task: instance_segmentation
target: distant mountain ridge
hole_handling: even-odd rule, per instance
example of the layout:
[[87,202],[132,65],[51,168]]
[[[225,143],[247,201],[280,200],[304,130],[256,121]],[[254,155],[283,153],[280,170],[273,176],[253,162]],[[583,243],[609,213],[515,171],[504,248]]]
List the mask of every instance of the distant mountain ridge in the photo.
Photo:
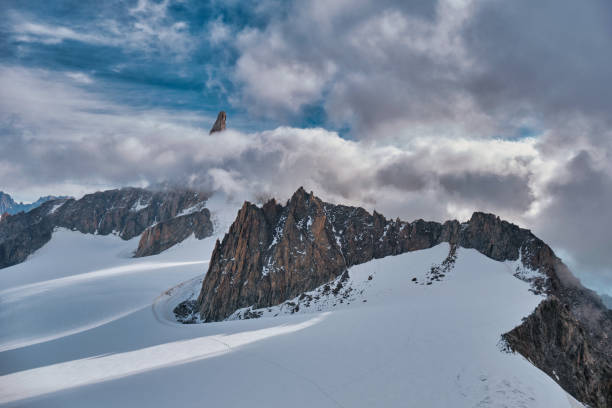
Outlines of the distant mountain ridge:
[[72,199],[57,199],[48,201],[28,212],[22,212],[4,217],[0,219],[0,269],[22,262],[32,253],[47,243],[51,238],[54,229],[60,227],[85,233],[102,235],[115,234],[125,240],[142,235],[134,256],[145,256],[157,254],[193,234],[199,239],[210,236],[213,231],[211,215],[205,204],[210,195],[200,192],[179,189],[159,191],[136,188],[124,188],[89,194],[78,200]]
[[33,209],[38,207],[44,203],[48,201],[59,199],[66,199],[70,197],[66,196],[56,196],[50,195],[41,197],[34,202],[27,204],[22,202],[18,203],[14,201],[12,197],[8,194],[0,191],[0,214],[4,214],[7,213],[11,215],[16,214],[20,212],[27,212]]

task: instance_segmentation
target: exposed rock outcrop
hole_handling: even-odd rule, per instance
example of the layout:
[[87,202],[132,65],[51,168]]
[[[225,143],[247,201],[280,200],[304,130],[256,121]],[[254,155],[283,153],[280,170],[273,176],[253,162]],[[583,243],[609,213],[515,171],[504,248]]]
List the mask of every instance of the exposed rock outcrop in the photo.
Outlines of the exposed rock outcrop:
[[271,200],[261,208],[247,202],[240,210],[235,221],[221,243],[217,242],[211,258],[211,266],[204,282],[198,302],[202,317],[209,321],[222,320],[239,308],[254,304],[265,306],[276,304],[330,280],[346,269],[346,263],[328,222],[324,203],[300,189],[284,207]]
[[220,132],[226,129],[226,120],[227,116],[225,112],[226,111],[220,111],[214,124],[209,133],[210,134],[212,134],[216,132]]
[[553,295],[542,302],[530,316],[526,318],[522,324],[503,336],[512,349],[526,357],[534,364],[554,379],[567,391],[581,401],[593,407],[610,407],[612,400],[612,364],[610,357],[611,349],[601,349],[592,341],[592,337],[582,323],[573,316],[568,306]]
[[0,220],[0,268],[7,267],[24,261],[30,254],[44,245],[50,240],[54,228],[54,224],[51,217],[45,217],[52,207],[51,202],[49,202],[27,213],[23,212],[5,217]]
[[[251,306],[258,308],[273,306],[337,278],[351,266],[386,256],[431,247],[446,241],[454,247],[474,248],[486,256],[499,261],[520,259],[525,268],[541,272],[545,277],[530,281],[535,292],[548,294],[549,299],[521,325],[505,336],[510,348],[526,356],[537,366],[551,375],[552,359],[563,359],[565,363],[555,366],[559,384],[579,399],[599,407],[612,406],[609,368],[612,360],[612,315],[595,294],[581,286],[548,246],[529,231],[507,222],[492,214],[474,213],[469,222],[448,221],[442,224],[420,220],[408,223],[398,220],[389,220],[377,213],[369,214],[365,209],[326,203],[300,188],[283,207],[272,199],[261,208],[246,202],[222,242],[217,241],[197,302],[184,306],[180,311],[196,311],[204,321],[217,321],[225,319],[238,309]],[[566,340],[557,341],[558,334]]]
[[[203,204],[207,198],[206,194],[186,190],[154,191],[136,188],[126,188],[88,194],[79,200],[69,199],[51,200],[26,213],[20,213],[3,218],[0,222],[0,269],[22,262],[31,254],[50,240],[54,228],[61,227],[86,233],[105,235],[113,233],[127,240],[139,235],[147,228],[155,224],[168,222],[189,209]],[[212,232],[210,228],[210,214],[201,207],[198,215],[193,215],[184,220],[177,220],[167,230],[178,234],[173,237],[169,234],[160,234],[159,238],[164,242],[155,242],[156,235],[153,231],[149,236],[147,248],[141,251],[155,253],[168,247],[195,232],[201,237]]]
[[443,241],[477,250],[496,260],[517,259],[523,255],[526,262],[534,262],[546,246],[529,232],[489,214],[475,213],[469,223],[461,224],[457,221],[448,221],[443,224],[418,220],[410,223],[399,220],[388,220],[377,212],[370,214],[365,209],[326,203],[300,188],[283,207],[272,199],[261,208],[247,202],[240,211],[236,220],[223,240],[214,250],[208,272],[198,301],[202,318],[208,321],[222,320],[239,308],[254,305],[258,307],[271,306],[330,281],[351,266],[387,256],[432,247]]
[[141,235],[138,247],[134,255],[136,257],[140,257],[154,255],[158,254],[190,236],[194,234],[197,239],[202,239],[212,235],[213,231],[213,225],[211,219],[211,215],[208,209],[204,208],[202,210],[179,216],[158,223],[145,229]]

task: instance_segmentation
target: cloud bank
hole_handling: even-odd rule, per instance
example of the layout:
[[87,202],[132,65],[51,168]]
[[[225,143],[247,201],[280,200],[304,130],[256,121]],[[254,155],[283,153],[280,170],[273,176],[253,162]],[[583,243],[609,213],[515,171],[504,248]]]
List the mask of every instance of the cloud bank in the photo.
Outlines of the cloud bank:
[[[329,201],[359,205],[408,220],[419,218],[442,220],[449,218],[467,219],[475,210],[492,212],[533,229],[576,258],[576,265],[589,265],[599,285],[607,285],[605,266],[610,259],[602,249],[606,244],[608,218],[605,203],[592,199],[595,193],[612,198],[608,177],[586,150],[563,162],[554,155],[547,155],[536,138],[513,140],[446,137],[414,137],[399,146],[379,142],[372,138],[349,140],[322,128],[305,129],[282,127],[267,131],[248,133],[231,130],[210,136],[186,113],[154,112],[143,113],[104,100],[55,74],[44,71],[4,68],[0,76],[2,122],[5,130],[0,158],[0,178],[7,191],[47,191],[59,194],[77,194],[110,186],[145,185],[169,181],[207,190],[221,190],[239,200],[271,195],[285,200],[300,184]],[[589,228],[588,238],[581,232]],[[32,91],[20,94],[24,88]]]

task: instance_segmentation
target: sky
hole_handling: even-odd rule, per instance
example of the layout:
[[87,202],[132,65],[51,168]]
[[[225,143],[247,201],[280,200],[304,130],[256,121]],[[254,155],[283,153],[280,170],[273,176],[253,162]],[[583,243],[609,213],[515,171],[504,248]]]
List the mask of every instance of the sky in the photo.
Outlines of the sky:
[[[3,0],[0,9],[0,189],[25,202],[47,194],[79,195],[102,189],[169,182],[208,190],[219,190],[241,199],[260,200],[273,196],[284,200],[301,185],[328,201],[358,205],[401,219],[468,220],[473,211],[491,212],[527,228],[551,245],[586,286],[612,295],[612,210],[612,130],[612,3],[606,0],[576,1],[427,0],[197,1],[187,0],[35,1]],[[207,133],[220,109],[228,113],[228,130],[211,136]]]

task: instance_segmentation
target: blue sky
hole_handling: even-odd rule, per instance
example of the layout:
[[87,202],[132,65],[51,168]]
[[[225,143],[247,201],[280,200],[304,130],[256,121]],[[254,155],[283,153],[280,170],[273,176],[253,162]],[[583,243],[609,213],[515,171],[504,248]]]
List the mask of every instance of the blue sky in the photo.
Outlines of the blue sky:
[[325,113],[318,104],[308,104],[296,114],[281,120],[249,115],[242,104],[228,101],[237,88],[229,74],[238,57],[237,50],[223,41],[216,40],[211,32],[216,29],[224,36],[223,30],[240,31],[265,27],[270,18],[281,18],[283,11],[276,7],[273,16],[243,5],[239,2],[166,2],[110,1],[106,2],[60,1],[4,1],[1,6],[5,18],[0,24],[0,35],[2,47],[0,63],[81,74],[82,85],[110,100],[144,110],[155,108],[200,112],[206,117],[214,116],[221,109],[226,109],[235,127],[246,131],[259,130],[280,124],[303,126],[315,126],[325,124]]

